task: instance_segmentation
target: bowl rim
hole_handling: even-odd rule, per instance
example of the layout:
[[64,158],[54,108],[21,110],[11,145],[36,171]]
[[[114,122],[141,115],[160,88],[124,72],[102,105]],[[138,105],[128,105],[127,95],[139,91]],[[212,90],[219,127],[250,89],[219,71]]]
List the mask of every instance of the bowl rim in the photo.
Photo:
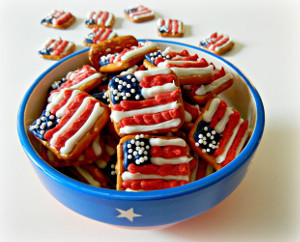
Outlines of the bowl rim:
[[177,45],[194,49],[198,51],[203,52],[216,58],[230,67],[240,76],[247,85],[254,99],[257,112],[257,116],[252,135],[246,146],[233,162],[230,163],[218,171],[206,177],[188,184],[172,188],[152,191],[130,192],[94,187],[75,180],[61,173],[51,166],[41,158],[33,148],[27,135],[24,123],[24,115],[26,106],[32,92],[37,85],[48,73],[67,60],[73,57],[88,51],[88,48],[75,52],[59,61],[51,66],[38,77],[28,89],[23,98],[19,107],[17,118],[17,129],[20,142],[25,152],[35,166],[52,179],[61,184],[68,187],[90,195],[108,199],[123,200],[130,200],[134,201],[143,200],[165,199],[191,193],[198,190],[203,189],[220,181],[228,176],[235,171],[250,159],[259,144],[262,137],[265,123],[265,114],[262,100],[257,90],[242,72],[232,64],[223,58],[213,53],[193,45],[183,43],[174,41],[154,39],[139,39],[140,42],[149,41],[159,43]]

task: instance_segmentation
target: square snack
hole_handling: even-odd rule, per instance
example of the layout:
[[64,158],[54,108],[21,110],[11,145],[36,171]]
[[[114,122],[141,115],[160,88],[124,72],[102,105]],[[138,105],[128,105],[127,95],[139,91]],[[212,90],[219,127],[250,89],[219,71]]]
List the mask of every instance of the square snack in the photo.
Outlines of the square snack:
[[84,41],[84,45],[89,46],[96,44],[108,39],[113,39],[111,38],[117,37],[117,33],[110,28],[97,27],[93,29],[91,33],[89,33],[87,37],[86,37]]
[[157,34],[163,37],[182,37],[184,34],[184,25],[182,21],[181,20],[173,19],[164,19],[160,18],[157,22]]
[[115,19],[114,14],[111,13],[107,11],[99,11],[97,12],[93,11],[89,13],[87,18],[85,22],[86,26],[90,28],[94,28],[98,27],[109,28],[113,26]]
[[121,139],[117,149],[118,158],[116,167],[117,175],[117,190],[136,191],[140,191],[155,190],[169,188],[189,183],[191,178],[191,170],[190,163],[193,159],[189,152],[189,147],[183,139],[176,137],[163,137],[146,135],[140,134],[142,135],[129,135]]
[[45,25],[44,26],[62,29],[64,29],[68,28],[71,24],[75,22],[76,18],[70,12],[66,12],[62,10],[53,10],[46,18],[42,19],[41,24]]
[[249,135],[248,122],[243,120],[240,116],[239,112],[229,107],[225,101],[218,98],[214,98],[209,101],[204,108],[195,123],[188,136],[189,143],[198,154],[206,161],[213,165],[216,170],[219,170],[233,160],[241,151]]
[[132,7],[124,10],[124,13],[127,18],[131,21],[137,23],[146,21],[154,19],[154,12],[148,8],[142,5],[140,5],[136,7]]
[[117,76],[110,80],[109,85],[109,92],[111,107],[111,118],[117,132],[120,136],[124,136],[128,134],[147,133],[154,134],[161,133],[165,133],[178,130],[184,122],[184,112],[183,103],[180,86],[176,76],[167,68],[155,68],[155,69],[143,71],[136,71],[135,73],[121,76]]
[[66,40],[62,40],[60,37],[57,41],[56,39],[51,39],[46,42],[42,49],[38,52],[41,57],[46,59],[59,60],[72,53],[75,49],[75,44],[72,42]]
[[99,134],[109,117],[109,110],[107,106],[86,93],[78,90],[63,89],[53,98],[52,98],[39,118],[37,119],[30,125],[29,130],[35,135],[37,139],[55,154],[59,159],[72,159],[78,157],[93,141],[95,137]]
[[216,54],[221,55],[230,50],[234,45],[234,43],[229,36],[221,34],[219,34],[216,32],[215,32],[208,37],[201,41],[200,42],[199,46]]

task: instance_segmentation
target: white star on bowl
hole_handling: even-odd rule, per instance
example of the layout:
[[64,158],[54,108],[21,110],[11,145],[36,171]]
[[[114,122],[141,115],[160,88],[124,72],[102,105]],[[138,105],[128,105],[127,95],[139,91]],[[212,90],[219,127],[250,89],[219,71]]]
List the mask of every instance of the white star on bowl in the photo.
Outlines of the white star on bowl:
[[124,210],[116,208],[116,209],[120,214],[116,217],[121,218],[126,218],[130,221],[133,222],[133,219],[136,217],[142,217],[142,215],[134,213],[134,212],[133,208],[127,209],[129,210]]

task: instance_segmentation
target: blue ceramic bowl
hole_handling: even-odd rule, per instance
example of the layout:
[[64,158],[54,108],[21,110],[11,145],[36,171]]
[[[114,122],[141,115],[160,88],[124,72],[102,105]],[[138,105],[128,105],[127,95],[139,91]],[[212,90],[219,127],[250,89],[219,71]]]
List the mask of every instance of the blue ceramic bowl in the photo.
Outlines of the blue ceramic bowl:
[[175,188],[144,192],[125,192],[93,187],[74,180],[59,172],[49,165],[41,158],[36,150],[36,140],[32,138],[28,132],[28,127],[40,114],[44,106],[48,88],[52,82],[66,75],[66,73],[88,63],[88,49],[84,49],[65,58],[55,64],[39,76],[26,93],[19,108],[18,119],[18,134],[23,148],[41,181],[50,193],[59,201],[67,207],[82,215],[104,223],[130,228],[145,228],[169,225],[200,215],[218,204],[234,191],[245,176],[251,160],[260,142],[264,128],[264,109],[262,101],[256,89],[245,76],[241,73],[239,69],[220,57],[196,47],[176,42],[157,40],[151,40],[159,45],[164,50],[168,45],[178,50],[186,49],[192,54],[196,54],[214,63],[217,68],[223,67],[234,75],[235,82],[233,86],[222,94],[222,98],[227,100],[241,113],[242,117],[249,120],[249,124],[252,129],[251,137],[246,146],[234,161],[215,173],[195,182]]

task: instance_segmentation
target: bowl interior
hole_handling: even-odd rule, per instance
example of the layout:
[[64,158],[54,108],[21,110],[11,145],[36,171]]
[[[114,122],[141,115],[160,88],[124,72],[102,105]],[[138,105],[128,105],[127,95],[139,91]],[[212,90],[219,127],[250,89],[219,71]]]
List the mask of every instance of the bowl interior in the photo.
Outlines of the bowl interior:
[[[188,45],[175,42],[156,40],[149,40],[156,42],[163,51],[168,45],[177,50],[188,50],[190,54],[198,54],[199,57],[203,57],[209,62],[211,62],[218,68],[224,67],[225,70],[232,73],[234,77],[234,83],[232,87],[222,93],[221,98],[225,100],[241,113],[242,118],[249,120],[249,126],[252,131],[250,140],[244,149],[238,157],[228,165],[223,168],[219,171],[203,179],[177,188],[167,189],[176,192],[192,189],[197,189],[210,183],[214,182],[222,176],[227,175],[244,162],[247,157],[249,158],[252,154],[260,140],[264,123],[263,111],[263,107],[259,96],[255,89],[245,76],[234,66],[220,57],[211,53],[193,46]],[[35,147],[33,151],[26,151],[31,154],[38,155],[38,148],[36,139],[31,134],[28,130],[28,126],[39,117],[46,104],[46,99],[49,88],[53,82],[63,77],[69,72],[89,63],[88,58],[88,49],[84,49],[65,58],[55,64],[46,71],[36,80],[28,91],[22,103],[24,107],[21,111],[20,117],[22,118],[19,132],[23,138],[26,147],[30,146]],[[132,195],[127,192],[123,192],[99,188],[95,188],[73,180],[68,182],[73,182],[77,185],[84,186],[94,192],[102,194],[101,192],[114,196],[122,195],[131,197]],[[52,174],[56,175],[61,179],[69,179],[54,169],[50,167],[41,158],[35,161],[38,166],[44,169],[51,169]],[[160,194],[160,191],[153,191],[151,192],[141,192],[136,198],[145,196],[142,194],[147,193],[146,197]],[[255,137],[252,137],[258,123],[260,129]],[[168,191],[163,191],[164,195],[168,195]]]

